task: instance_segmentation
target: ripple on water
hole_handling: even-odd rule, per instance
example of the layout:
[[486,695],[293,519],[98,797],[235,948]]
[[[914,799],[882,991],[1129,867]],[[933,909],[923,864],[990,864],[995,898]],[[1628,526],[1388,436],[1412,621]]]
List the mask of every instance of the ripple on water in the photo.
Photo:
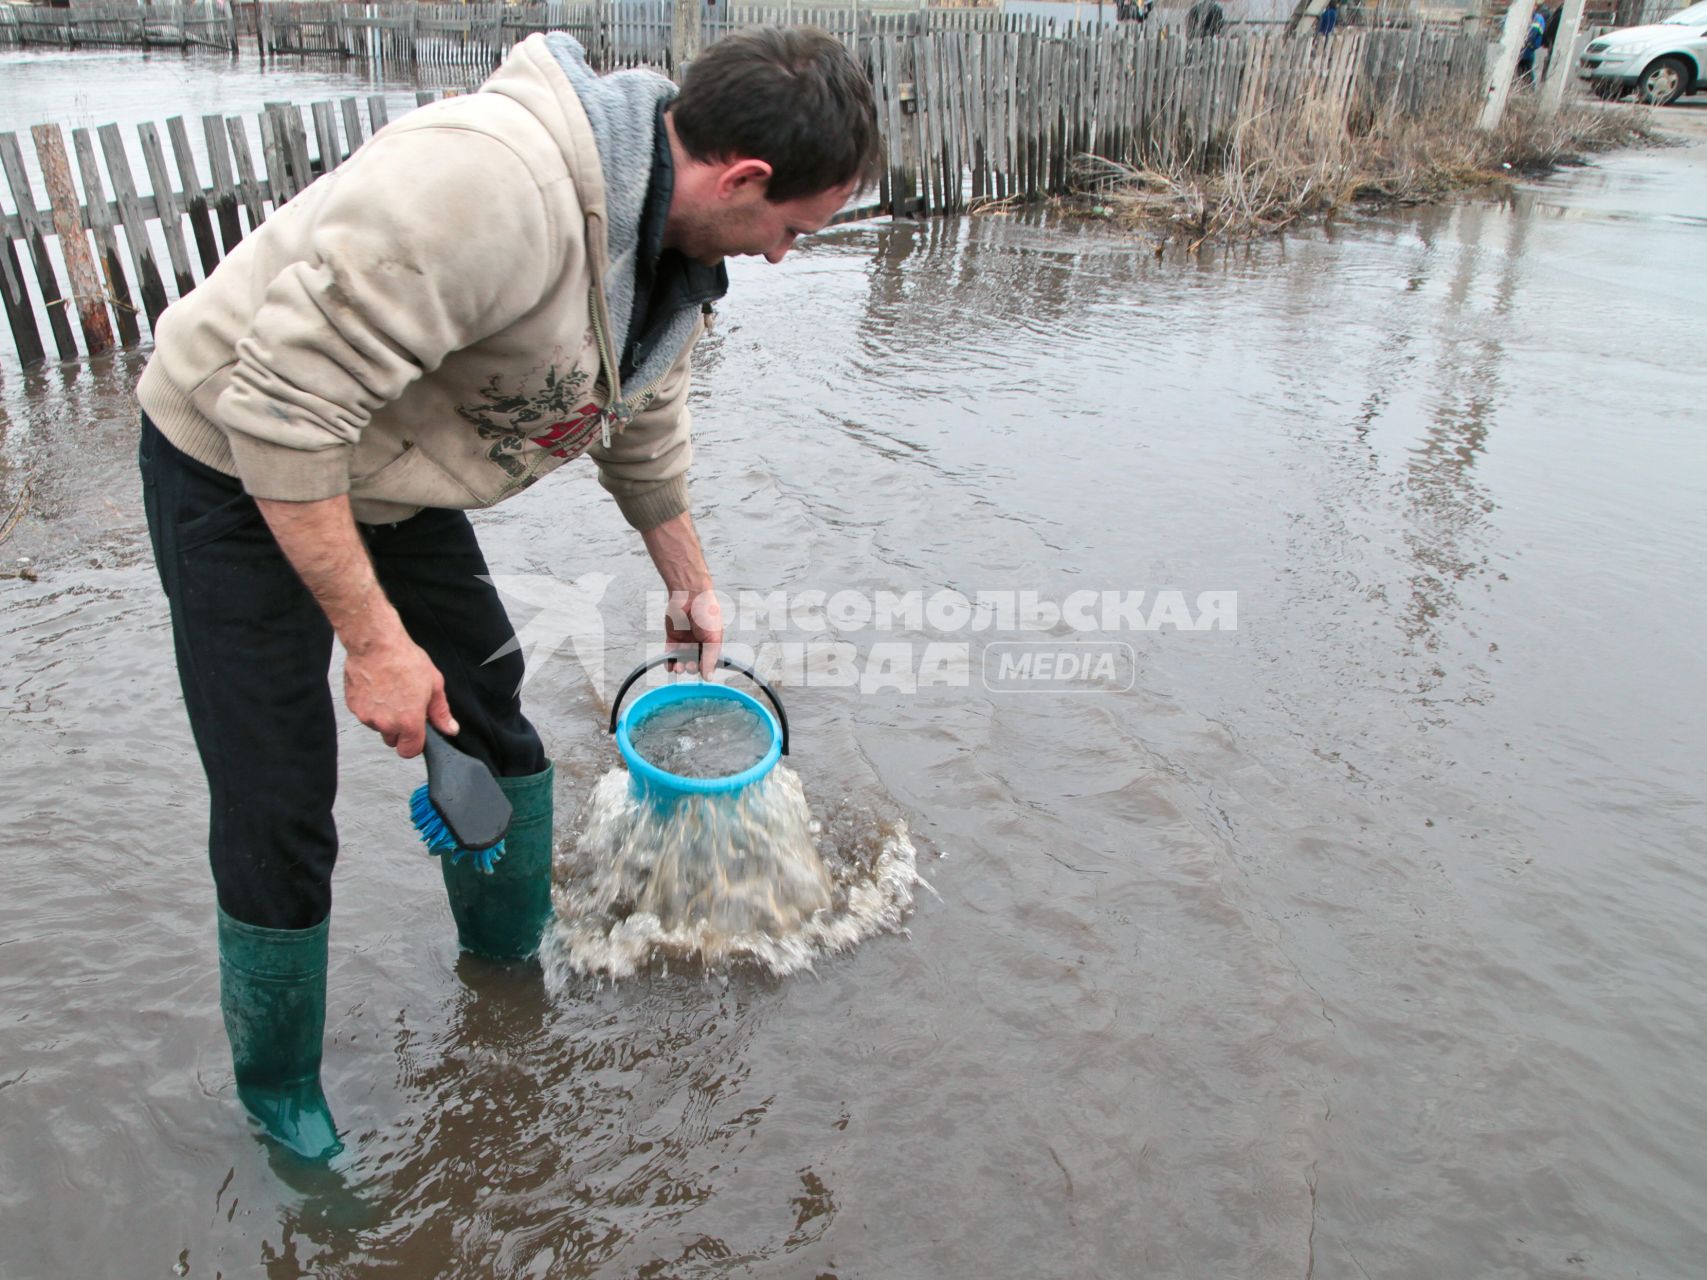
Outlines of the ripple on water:
[[813,817],[797,774],[780,767],[737,797],[688,797],[664,815],[633,795],[626,770],[613,769],[598,782],[585,807],[576,844],[558,856],[554,890],[555,921],[541,950],[548,985],[560,991],[576,974],[627,978],[654,963],[674,960],[711,967],[751,961],[780,976],[809,968],[817,958],[849,949],[875,933],[900,930],[921,880],[916,869],[916,852],[904,820],[886,820],[849,801],[831,808],[823,819]]

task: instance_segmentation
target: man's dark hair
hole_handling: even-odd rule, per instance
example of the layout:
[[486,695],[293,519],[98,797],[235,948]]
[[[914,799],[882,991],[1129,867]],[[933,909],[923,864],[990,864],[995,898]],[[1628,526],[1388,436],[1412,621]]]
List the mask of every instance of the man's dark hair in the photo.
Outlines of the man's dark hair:
[[876,169],[880,145],[871,87],[865,75],[840,42],[820,29],[763,27],[745,30],[718,40],[690,63],[670,112],[682,145],[693,159],[708,163],[739,158],[758,158],[773,167],[765,195],[772,203],[815,195],[855,180],[868,181]]

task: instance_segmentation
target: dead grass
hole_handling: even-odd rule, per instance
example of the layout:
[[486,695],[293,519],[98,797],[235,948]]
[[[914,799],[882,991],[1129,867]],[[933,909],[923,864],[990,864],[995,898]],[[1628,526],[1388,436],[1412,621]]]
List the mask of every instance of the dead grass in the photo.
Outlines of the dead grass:
[[27,478],[18,495],[5,515],[0,518],[0,544],[4,543],[11,535],[17,526],[28,513],[33,495],[33,483]]
[[1441,103],[1420,117],[1386,104],[1362,104],[1347,116],[1343,105],[1315,95],[1244,120],[1222,152],[1132,165],[1093,155],[1081,156],[1075,167],[1075,210],[1184,243],[1192,252],[1209,240],[1271,235],[1303,219],[1331,216],[1361,206],[1411,204],[1440,200],[1468,190],[1497,188],[1578,160],[1590,152],[1654,139],[1649,113],[1627,107],[1568,103],[1556,116],[1543,117],[1533,93],[1515,95],[1498,130],[1487,133],[1475,127],[1480,98]]

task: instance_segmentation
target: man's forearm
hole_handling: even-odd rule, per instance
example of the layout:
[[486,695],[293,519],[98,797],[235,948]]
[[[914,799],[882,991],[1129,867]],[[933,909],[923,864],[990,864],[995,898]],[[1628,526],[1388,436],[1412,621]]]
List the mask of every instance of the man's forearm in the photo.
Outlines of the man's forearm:
[[666,619],[666,644],[678,647],[696,641],[700,646],[697,657],[688,661],[688,666],[707,674],[717,667],[723,633],[722,620],[711,577],[691,515],[685,512],[641,534],[649,553],[670,594]]
[[666,587],[672,592],[686,592],[695,595],[712,589],[713,583],[691,515],[684,512],[642,533],[643,541]]
[[347,495],[307,502],[293,502],[256,499],[256,503],[284,554],[321,607],[348,653],[357,653],[384,646],[404,635],[400,618],[380,587],[370,558],[354,522]]
[[407,759],[422,751],[425,724],[430,722],[443,733],[456,735],[459,726],[450,711],[442,676],[428,656],[410,639],[395,608],[385,596],[352,516],[347,496],[303,502],[255,499],[280,548],[329,619],[347,654],[344,672],[345,701],[350,711]]

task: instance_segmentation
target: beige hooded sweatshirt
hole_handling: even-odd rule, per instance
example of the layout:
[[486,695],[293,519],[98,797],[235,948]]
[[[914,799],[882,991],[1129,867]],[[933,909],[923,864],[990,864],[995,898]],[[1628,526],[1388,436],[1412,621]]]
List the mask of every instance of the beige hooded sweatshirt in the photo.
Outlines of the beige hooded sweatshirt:
[[410,112],[279,210],[239,246],[201,286],[166,310],[137,393],[141,406],[166,437],[196,460],[235,477],[255,497],[305,502],[348,493],[357,519],[370,524],[404,519],[423,507],[487,507],[523,489],[570,458],[589,451],[630,524],[648,529],[687,509],[689,355],[703,324],[696,307],[675,315],[657,353],[622,386],[616,357],[633,292],[632,246],[650,171],[657,104],[674,91],[667,80],[643,70],[596,78],[571,37],[527,38],[478,92]]

